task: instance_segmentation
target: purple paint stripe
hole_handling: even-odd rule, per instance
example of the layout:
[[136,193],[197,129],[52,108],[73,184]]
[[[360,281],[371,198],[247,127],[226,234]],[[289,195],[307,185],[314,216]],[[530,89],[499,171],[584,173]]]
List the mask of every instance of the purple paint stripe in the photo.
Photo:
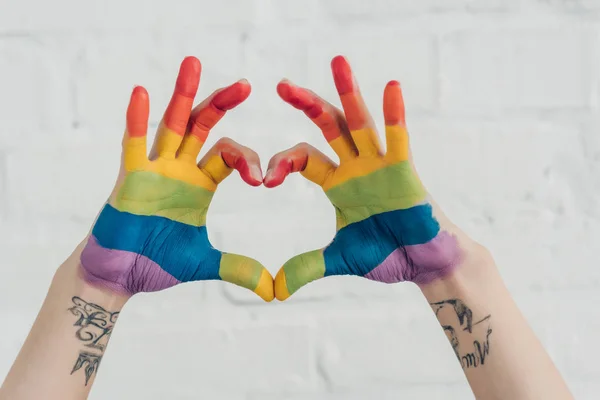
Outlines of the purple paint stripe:
[[81,264],[84,277],[89,283],[106,287],[114,291],[128,295],[132,295],[139,292],[152,292],[162,290],[181,282],[162,269],[158,264],[146,257],[133,252],[103,248],[92,234],[81,255]]
[[418,284],[425,284],[448,275],[455,269],[461,258],[461,252],[456,237],[442,230],[435,238],[424,244],[406,246],[395,250],[379,265],[364,276],[372,280],[388,283],[393,283],[405,281],[411,281]]

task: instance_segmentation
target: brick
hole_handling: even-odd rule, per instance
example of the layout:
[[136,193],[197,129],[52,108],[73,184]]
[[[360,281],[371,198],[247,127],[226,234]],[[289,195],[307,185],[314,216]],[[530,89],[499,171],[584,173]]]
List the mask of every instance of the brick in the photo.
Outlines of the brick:
[[[122,131],[130,93],[135,84],[144,86],[149,91],[151,108],[150,120],[155,125],[160,121],[172,94],[180,63],[185,56],[192,55],[198,57],[203,65],[200,88],[196,101],[198,103],[218,88],[229,85],[241,78],[239,70],[239,58],[241,54],[239,35],[229,31],[206,30],[193,38],[182,34],[162,35],[158,33],[149,41],[147,34],[135,33],[124,35],[83,36],[78,43],[73,45],[74,50],[81,54],[74,63],[74,78],[77,96],[77,122],[84,128],[90,127],[112,129]],[[213,40],[215,36],[219,37],[218,41]]]
[[585,109],[590,106],[591,90],[591,53],[594,47],[591,33],[583,30],[561,31],[531,31],[499,32],[464,31],[446,35],[441,42],[441,73],[443,77],[441,96],[442,107],[446,113],[454,115],[497,115],[506,111],[519,111],[569,109]]
[[420,315],[401,322],[396,318],[381,316],[370,317],[363,315],[358,324],[355,314],[342,315],[323,324],[319,359],[320,367],[331,386],[336,389],[383,387],[398,386],[400,382],[408,384],[422,384],[429,382],[448,384],[463,380],[462,371],[443,332],[425,302],[423,302]]
[[451,399],[474,399],[473,395],[468,385],[464,382],[459,384],[447,384],[429,383],[422,385],[399,384],[398,387],[391,389],[385,389],[373,387],[369,388],[355,390],[337,390],[332,393],[324,393],[320,392],[312,393],[283,393],[271,394],[261,393],[249,395],[248,400],[311,400],[315,399],[324,400],[362,400],[368,398],[374,398],[384,400],[392,400],[400,398],[425,398],[434,400]]
[[10,153],[7,157],[7,180],[8,212],[15,221],[34,221],[39,218],[69,219],[80,220],[90,225],[110,194],[117,178],[120,161],[120,142],[122,134],[113,135],[114,143],[113,147],[99,147],[91,144],[42,150],[24,151]]
[[330,70],[331,59],[338,54],[346,56],[351,64],[366,102],[377,124],[383,127],[382,114],[382,105],[383,91],[387,82],[393,79],[399,80],[402,84],[408,114],[433,111],[437,108],[438,86],[437,73],[438,69],[435,42],[434,38],[424,34],[407,33],[399,36],[396,28],[376,28],[364,30],[356,30],[351,27],[339,26],[324,32],[316,32],[313,43],[324,37],[328,38],[316,46],[309,47],[310,79],[306,84],[298,81],[300,85],[305,85],[329,101],[341,107]]
[[505,0],[426,0],[415,2],[408,0],[401,0],[397,1],[391,0],[366,3],[359,0],[346,1],[342,0],[336,0],[325,2],[320,4],[324,13],[330,18],[346,21],[348,18],[353,19],[370,22],[393,19],[405,20],[412,17],[450,11],[458,12],[463,11],[506,11],[514,7],[514,2]]
[[16,5],[6,4],[5,10],[0,17],[0,25],[3,31],[16,30],[40,30],[64,32],[71,30],[101,30],[105,31],[146,30],[159,26],[169,29],[184,29],[188,30],[209,25],[214,26],[231,24],[232,27],[242,23],[250,23],[255,17],[254,3],[250,1],[240,3],[234,0],[228,0],[212,4],[207,9],[205,4],[190,0],[180,1],[176,7],[167,3],[155,5],[148,7],[134,0],[109,2],[93,4],[85,4],[72,0],[59,0],[51,6],[30,0],[23,2],[9,0],[8,3],[16,3]]
[[[196,328],[186,323],[187,328],[168,326],[163,325],[161,331],[154,328],[156,322],[130,319],[127,324],[121,324],[112,337],[111,345],[103,362],[104,384],[98,383],[98,392],[102,393],[114,387],[135,387],[139,394],[151,397],[153,393],[166,393],[174,387],[180,386],[183,393],[188,396],[194,386],[197,396],[209,392],[237,391],[242,392],[265,390],[294,390],[312,387],[312,372],[310,368],[313,338],[310,330],[301,326],[284,326],[253,324],[238,328],[211,326],[210,318]],[[153,385],[147,385],[148,373],[158,373],[162,378]],[[125,375],[119,365],[130,365],[134,363],[145,367],[132,369]],[[220,316],[224,321],[228,318],[226,309],[222,309]],[[201,387],[187,384],[189,382],[201,382]],[[179,364],[168,360],[180,359]]]
[[16,35],[7,37],[0,36],[0,86],[2,90],[0,97],[0,118],[4,127],[0,133],[0,147],[18,147],[31,140],[45,140],[42,135],[38,136],[41,131],[50,136],[55,132],[69,128],[72,121],[72,97],[69,91],[68,66],[50,42],[33,37]]

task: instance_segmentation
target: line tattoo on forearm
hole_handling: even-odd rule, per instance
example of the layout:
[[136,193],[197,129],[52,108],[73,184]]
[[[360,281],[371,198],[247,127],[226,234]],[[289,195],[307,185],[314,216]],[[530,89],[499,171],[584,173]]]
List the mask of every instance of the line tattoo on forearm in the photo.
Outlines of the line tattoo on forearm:
[[[440,318],[440,312],[445,309],[452,310],[451,314],[457,317],[457,323],[441,324],[463,369],[470,368],[475,368],[481,365],[484,365],[490,352],[490,336],[492,332],[490,319],[492,315],[488,315],[480,319],[474,319],[472,310],[460,299],[449,299],[438,302],[430,303],[435,313],[436,317]],[[471,349],[469,345],[461,346],[461,342],[472,340],[473,346]],[[462,338],[462,332],[467,332],[471,336],[467,339]],[[458,340],[460,335],[461,341]]]
[[69,311],[79,319],[73,325],[79,329],[75,332],[75,337],[80,341],[84,343],[85,348],[81,350],[71,372],[71,375],[77,371],[83,368],[85,375],[85,385],[87,386],[91,377],[97,372],[101,360],[114,326],[120,313],[118,312],[111,312],[96,304],[87,302],[79,297],[75,296],[72,298],[73,306],[67,310]]

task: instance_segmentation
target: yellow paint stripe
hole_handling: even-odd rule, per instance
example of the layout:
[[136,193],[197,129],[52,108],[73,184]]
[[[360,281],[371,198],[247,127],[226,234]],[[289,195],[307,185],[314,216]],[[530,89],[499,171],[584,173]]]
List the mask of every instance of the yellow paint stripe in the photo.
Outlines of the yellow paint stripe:
[[159,158],[159,159],[149,162],[148,163],[143,170],[155,173],[165,177],[181,181],[196,186],[200,187],[213,192],[216,190],[217,184],[208,176],[195,166],[191,166],[188,162],[178,159],[171,159]]
[[373,156],[381,153],[381,147],[379,143],[379,139],[377,134],[374,129],[368,128],[362,128],[362,129],[351,131],[351,135],[358,150],[360,156]]
[[338,137],[328,142],[332,148],[336,153],[339,156],[340,160],[347,160],[356,157],[356,154],[354,150],[351,146],[349,141],[347,137],[342,136],[338,136]]
[[156,148],[158,155],[164,158],[172,159],[176,157],[175,156],[182,142],[183,136],[178,134],[174,131],[165,126],[163,122],[159,127],[157,135],[158,139],[157,143]]
[[254,290],[254,292],[266,301],[269,302],[273,300],[275,296],[274,293],[274,288],[273,279],[271,275],[267,270],[263,268],[257,287]]
[[386,126],[386,140],[387,152],[385,157],[388,161],[393,163],[409,160],[409,142],[408,133],[405,127],[398,125],[392,125],[390,126]]
[[126,132],[123,147],[124,166],[126,171],[132,171],[142,169],[145,167],[148,162],[147,153],[146,136],[140,137],[129,137]]
[[368,175],[378,170],[389,166],[389,163],[382,157],[371,158],[373,159],[356,158],[348,161],[339,167],[337,169],[322,187],[326,191],[334,187],[342,184],[351,179]]
[[287,285],[284,268],[282,267],[277,274],[275,280],[275,296],[278,300],[282,301],[290,297],[290,293],[287,287]]
[[204,142],[199,140],[196,136],[191,135],[187,135],[184,140],[179,150],[178,157],[185,161],[190,162],[196,164],[197,157],[204,143]]

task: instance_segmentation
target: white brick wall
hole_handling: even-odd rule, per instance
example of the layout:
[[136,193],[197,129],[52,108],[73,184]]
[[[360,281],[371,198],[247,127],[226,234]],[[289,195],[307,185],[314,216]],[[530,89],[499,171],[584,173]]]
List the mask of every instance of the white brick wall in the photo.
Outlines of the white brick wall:
[[[178,65],[184,55],[197,55],[204,64],[199,98],[243,76],[255,87],[249,101],[226,117],[214,131],[210,142],[225,134],[259,151],[265,164],[271,154],[305,139],[329,152],[319,132],[300,114],[278,100],[274,85],[285,76],[336,101],[328,63],[338,52],[349,56],[377,122],[382,125],[381,98],[386,80],[402,80],[417,166],[429,189],[454,220],[493,250],[507,284],[579,400],[600,398],[600,346],[600,271],[596,250],[600,241],[600,0],[254,0],[153,2],[134,1],[4,0],[0,4],[0,125],[0,378],[6,374],[38,310],[55,268],[83,237],[114,182],[127,99],[133,84],[143,84],[151,94],[151,122],[156,125],[169,99]],[[472,397],[446,338],[414,285],[386,286],[360,279],[332,278],[308,286],[287,303],[262,305],[251,293],[216,282],[184,285],[165,292],[135,297],[125,309],[102,366],[91,399],[324,399],[463,399]],[[322,192],[297,176],[278,189],[250,188],[234,175],[222,185],[209,214],[210,238],[224,250],[245,253],[263,261],[273,273],[293,254],[325,245],[334,233],[334,217]]]

